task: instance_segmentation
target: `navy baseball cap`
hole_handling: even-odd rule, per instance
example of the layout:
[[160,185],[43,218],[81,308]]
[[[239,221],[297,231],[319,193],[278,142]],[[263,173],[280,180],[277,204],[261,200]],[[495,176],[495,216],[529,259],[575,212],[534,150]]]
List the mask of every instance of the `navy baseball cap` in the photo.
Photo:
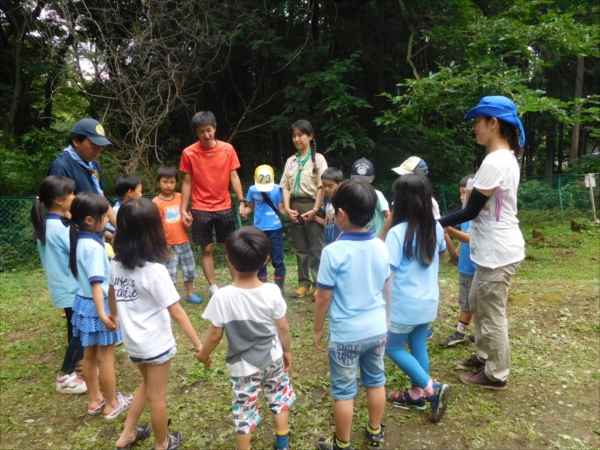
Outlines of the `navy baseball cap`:
[[102,146],[110,145],[112,144],[105,136],[105,132],[103,127],[97,120],[90,118],[86,118],[77,122],[72,129],[71,132],[77,134],[85,136],[92,142],[97,145]]
[[526,140],[524,129],[522,124],[517,115],[517,110],[515,105],[511,100],[504,96],[487,96],[482,98],[478,105],[470,110],[468,112],[465,116],[465,120],[479,116],[484,116],[498,119],[509,123],[519,129],[519,146],[524,147]]
[[375,171],[373,164],[369,160],[365,158],[361,158],[353,163],[351,171],[351,178],[356,178],[364,180],[370,182],[373,180]]

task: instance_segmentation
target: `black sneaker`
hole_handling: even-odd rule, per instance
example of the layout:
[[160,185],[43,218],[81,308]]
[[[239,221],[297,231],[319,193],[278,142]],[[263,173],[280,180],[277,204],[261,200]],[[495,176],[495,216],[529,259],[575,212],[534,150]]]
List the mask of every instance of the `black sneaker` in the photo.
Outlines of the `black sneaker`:
[[[173,432],[167,435],[167,449],[165,450],[174,450],[178,449],[182,446],[183,442],[182,434],[179,432]],[[156,447],[153,448],[156,449]]]
[[474,343],[475,343],[476,339],[475,340],[475,335],[473,334],[472,333],[469,337],[470,340]]
[[370,433],[368,429],[368,424],[365,430],[366,434],[367,444],[368,448],[372,450],[374,449],[378,449],[382,448],[382,445],[384,441],[385,430],[384,432],[385,425],[380,423],[380,431],[376,434]]
[[445,347],[453,347],[457,345],[466,344],[468,343],[468,338],[465,333],[461,333],[455,329],[454,333],[439,343],[440,346]]
[[316,449],[319,450],[355,450],[352,446],[347,447],[344,449],[340,449],[337,444],[335,434],[327,438],[319,438],[316,444]]

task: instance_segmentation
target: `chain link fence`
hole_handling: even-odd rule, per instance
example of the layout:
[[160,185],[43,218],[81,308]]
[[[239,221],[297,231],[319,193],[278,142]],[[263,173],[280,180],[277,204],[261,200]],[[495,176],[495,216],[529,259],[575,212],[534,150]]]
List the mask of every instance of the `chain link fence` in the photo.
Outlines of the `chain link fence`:
[[[527,222],[568,221],[573,217],[580,218],[592,218],[592,206],[589,188],[585,187],[585,175],[557,175],[549,177],[531,177],[521,183],[519,188],[518,203],[520,219],[527,215]],[[33,232],[30,215],[34,197],[0,197],[0,271],[13,270],[29,270],[41,267],[35,242],[32,238]],[[452,183],[433,183],[435,197],[438,202],[442,214],[460,205],[459,181]],[[289,219],[282,217],[283,229],[284,250],[287,255],[293,252],[291,242]],[[216,267],[224,267],[226,263],[222,247],[217,244],[214,253]],[[393,197],[392,186],[377,186],[391,203]],[[600,190],[597,185],[593,190],[596,208],[600,206],[599,195]],[[251,214],[245,221],[238,220],[238,226],[254,224]],[[195,247],[197,267],[200,268],[199,248]],[[107,197],[113,204],[117,197]]]

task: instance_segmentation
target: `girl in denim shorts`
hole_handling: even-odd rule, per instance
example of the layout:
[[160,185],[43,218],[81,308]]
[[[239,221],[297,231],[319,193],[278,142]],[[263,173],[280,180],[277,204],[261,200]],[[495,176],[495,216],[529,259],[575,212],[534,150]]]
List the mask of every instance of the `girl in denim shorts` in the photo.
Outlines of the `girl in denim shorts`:
[[[154,429],[155,448],[159,450],[172,450],[180,447],[182,443],[181,432],[167,433],[168,417],[166,399],[166,391],[169,378],[172,358],[178,353],[170,322],[172,318],[194,346],[196,354],[202,349],[202,345],[186,313],[179,304],[179,296],[163,263],[170,258],[158,208],[152,201],[142,198],[129,201],[120,208],[117,220],[117,231],[114,243],[115,255],[111,263],[109,297],[110,305],[116,305],[125,348],[128,352],[130,361],[140,369],[143,379],[133,398],[124,429],[116,443],[116,449],[131,448],[135,443],[147,439]],[[151,425],[138,426],[139,419],[147,404],[150,404]]]

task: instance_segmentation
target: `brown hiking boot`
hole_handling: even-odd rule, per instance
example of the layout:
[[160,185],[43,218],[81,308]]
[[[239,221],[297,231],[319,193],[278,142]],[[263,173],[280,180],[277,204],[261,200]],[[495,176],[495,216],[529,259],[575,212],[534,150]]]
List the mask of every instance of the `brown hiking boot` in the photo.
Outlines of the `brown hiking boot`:
[[485,366],[472,373],[464,373],[459,376],[460,380],[465,384],[470,386],[479,387],[487,389],[500,390],[505,390],[507,387],[507,380],[503,381],[496,381],[489,379],[485,372]]
[[478,369],[485,366],[485,363],[480,361],[477,356],[477,354],[473,354],[470,358],[466,359],[457,360],[456,363],[459,368],[464,370],[477,369]]

